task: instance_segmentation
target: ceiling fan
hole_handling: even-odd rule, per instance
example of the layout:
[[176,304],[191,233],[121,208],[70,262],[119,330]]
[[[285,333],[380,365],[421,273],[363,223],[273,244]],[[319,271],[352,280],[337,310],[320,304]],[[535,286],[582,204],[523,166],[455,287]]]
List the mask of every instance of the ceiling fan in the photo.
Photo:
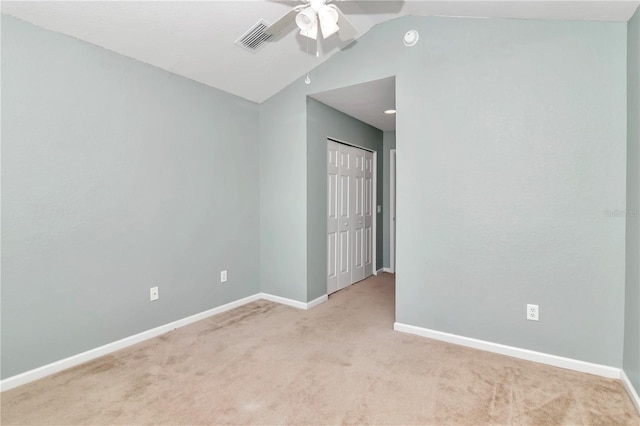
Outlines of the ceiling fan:
[[330,4],[332,0],[300,0],[303,4],[296,6],[270,26],[264,32],[269,35],[277,36],[289,27],[294,21],[300,30],[300,34],[311,39],[317,40],[319,33],[325,39],[336,33],[341,40],[352,40],[357,34],[357,30],[336,5]]

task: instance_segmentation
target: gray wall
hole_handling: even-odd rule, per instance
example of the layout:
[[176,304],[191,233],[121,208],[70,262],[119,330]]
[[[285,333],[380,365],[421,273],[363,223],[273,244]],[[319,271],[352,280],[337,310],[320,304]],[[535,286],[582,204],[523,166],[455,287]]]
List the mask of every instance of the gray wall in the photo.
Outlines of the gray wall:
[[[259,292],[258,245],[259,208],[258,105],[111,52],[3,15],[2,23],[2,379],[169,322]],[[160,300],[149,303],[149,287],[159,286]],[[221,269],[229,270],[228,284],[218,284]]]
[[383,134],[383,150],[384,154],[383,165],[383,234],[383,268],[390,268],[390,150],[391,150],[396,148],[396,131],[385,131]]
[[[263,283],[287,296],[305,297],[307,254],[307,200],[304,183],[307,176],[305,98],[313,93],[395,75],[397,96],[398,201],[397,270],[396,320],[404,323],[612,366],[622,367],[625,271],[625,221],[605,217],[605,209],[625,208],[626,157],[626,24],[607,23],[404,17],[375,27],[353,44],[310,73],[312,83],[306,87],[301,78],[261,106],[261,152],[276,151],[261,158],[261,204],[286,202],[287,210],[261,212],[262,249]],[[401,45],[402,34],[413,27],[421,32],[420,43],[411,49]],[[541,322],[525,321],[526,303],[540,304]],[[295,183],[286,194],[268,183],[284,178]],[[302,232],[304,236],[283,235],[279,241],[267,237]],[[267,118],[283,119],[283,123],[265,123]],[[282,154],[291,166],[282,171]],[[269,242],[270,254],[265,255],[265,242]]]
[[[307,286],[308,292],[307,299],[310,301],[327,293],[327,170],[327,138],[332,138],[364,148],[368,148],[377,152],[377,203],[382,204],[382,188],[383,132],[373,127],[308,97],[307,102],[307,240]],[[378,269],[382,264],[382,245],[383,239],[381,215],[377,215],[377,234],[376,243],[378,254]]]
[[[292,91],[285,91],[277,94],[260,105],[259,124],[260,144],[260,283],[262,292],[301,301],[307,301],[307,232],[306,199],[307,183],[306,96],[292,96]],[[301,79],[293,84],[304,85]]]
[[640,392],[640,219],[639,215],[640,209],[640,8],[628,24],[627,38],[628,36],[627,89],[628,114],[627,125],[627,189],[626,220],[626,283],[625,333],[624,358],[624,370],[638,392]]

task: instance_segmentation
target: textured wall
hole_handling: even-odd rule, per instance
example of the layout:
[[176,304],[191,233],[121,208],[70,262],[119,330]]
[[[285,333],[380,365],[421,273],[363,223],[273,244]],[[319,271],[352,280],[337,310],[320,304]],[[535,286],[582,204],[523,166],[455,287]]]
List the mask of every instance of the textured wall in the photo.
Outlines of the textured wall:
[[[311,98],[307,98],[307,221],[307,235],[308,279],[307,283],[308,293],[308,300],[312,300],[327,293],[327,167],[326,163],[327,153],[327,138],[332,138],[365,148],[371,149],[377,152],[377,203],[382,204],[382,131],[342,113]],[[382,220],[381,215],[377,215],[377,234],[376,243],[378,252],[377,257],[378,264],[382,265]]]
[[[7,377],[225,303],[259,292],[258,247],[258,105],[86,43],[2,16],[2,378]],[[160,300],[149,303],[149,287],[159,286]],[[229,270],[229,283],[219,285],[219,271]]]
[[[625,208],[626,157],[626,25],[612,23],[404,17],[378,26],[310,73],[312,82],[308,87],[299,79],[261,107],[261,124],[266,117],[286,118],[285,122],[261,127],[261,150],[286,153],[291,164],[286,178],[295,182],[306,180],[304,97],[308,94],[395,75],[397,96],[398,204],[396,319],[403,323],[618,367],[622,367],[625,270],[625,221],[606,216],[606,210]],[[261,186],[263,202],[274,198],[288,203],[285,215],[262,214],[262,237],[283,232],[287,224],[305,228],[307,202],[305,190],[297,184],[285,195],[276,193],[265,180]],[[308,242],[303,237],[287,238],[270,246],[282,273],[292,264],[297,272],[282,284],[283,295],[304,293],[306,275],[296,265],[305,264]],[[280,160],[274,155],[261,159],[261,177],[271,180],[280,175]],[[420,31],[420,41],[413,49],[402,46],[401,37],[409,28]],[[539,303],[541,322],[525,321],[526,303]],[[277,277],[269,271],[268,281]]]
[[640,88],[640,8],[628,23],[627,34],[628,41],[627,48],[628,53],[627,70],[627,100],[628,104],[627,129],[627,193],[626,216],[626,289],[624,370],[632,382],[638,392],[640,392],[640,216]]

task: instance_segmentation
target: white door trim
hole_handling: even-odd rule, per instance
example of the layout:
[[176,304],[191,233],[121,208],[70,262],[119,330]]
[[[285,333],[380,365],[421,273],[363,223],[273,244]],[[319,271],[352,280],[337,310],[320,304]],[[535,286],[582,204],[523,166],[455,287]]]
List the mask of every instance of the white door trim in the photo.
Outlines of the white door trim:
[[361,146],[359,145],[336,138],[329,136],[327,138],[328,141],[332,141],[338,143],[349,146],[364,150],[373,153],[377,152],[376,151],[370,148]]
[[377,265],[377,219],[378,215],[377,206],[377,151],[373,151],[373,161],[372,170],[373,174],[372,178],[373,182],[372,195],[372,212],[373,216],[372,225],[372,253],[373,271],[373,275],[377,276],[378,272]]
[[390,149],[390,206],[389,210],[390,214],[389,216],[390,236],[390,263],[389,272],[395,273],[396,265],[396,212],[396,149]]

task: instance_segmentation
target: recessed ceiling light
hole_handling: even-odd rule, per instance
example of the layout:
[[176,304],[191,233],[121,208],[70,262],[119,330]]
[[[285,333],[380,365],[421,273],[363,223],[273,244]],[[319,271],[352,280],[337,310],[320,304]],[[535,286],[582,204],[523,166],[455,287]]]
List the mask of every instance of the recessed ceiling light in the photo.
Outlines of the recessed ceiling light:
[[418,31],[414,30],[409,30],[411,31],[406,32],[403,38],[403,42],[405,46],[409,47],[413,46],[417,43],[419,38],[419,34]]
[[391,114],[396,114],[396,110],[394,109],[389,109],[384,111],[384,114],[393,115]]

